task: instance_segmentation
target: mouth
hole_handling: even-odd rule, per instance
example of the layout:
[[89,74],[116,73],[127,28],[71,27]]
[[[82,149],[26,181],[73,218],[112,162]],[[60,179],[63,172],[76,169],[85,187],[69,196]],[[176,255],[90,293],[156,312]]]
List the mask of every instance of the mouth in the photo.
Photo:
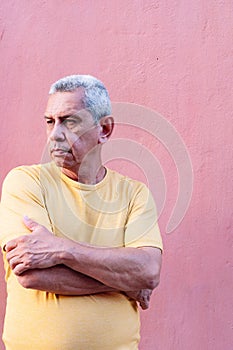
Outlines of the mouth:
[[52,148],[51,147],[50,152],[58,152],[71,153],[71,149],[67,148]]
[[52,148],[50,151],[51,154],[57,155],[61,155],[61,156],[68,153],[70,154],[72,153],[70,149],[62,148]]

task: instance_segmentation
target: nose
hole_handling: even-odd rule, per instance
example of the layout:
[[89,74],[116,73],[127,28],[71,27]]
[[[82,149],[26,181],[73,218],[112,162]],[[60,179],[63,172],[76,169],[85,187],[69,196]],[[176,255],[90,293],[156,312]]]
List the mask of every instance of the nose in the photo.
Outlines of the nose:
[[61,123],[57,124],[55,123],[52,130],[50,131],[48,136],[49,140],[54,141],[60,141],[60,142],[65,140],[65,136],[63,128],[63,125]]

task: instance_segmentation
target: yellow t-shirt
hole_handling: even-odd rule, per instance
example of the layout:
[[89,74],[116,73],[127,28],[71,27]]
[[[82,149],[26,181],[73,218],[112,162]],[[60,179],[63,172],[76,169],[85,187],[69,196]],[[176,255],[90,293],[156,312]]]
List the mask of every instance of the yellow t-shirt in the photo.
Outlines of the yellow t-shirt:
[[[162,249],[162,242],[157,222],[155,206],[151,194],[145,185],[108,169],[105,178],[96,185],[85,185],[72,180],[63,174],[55,164],[51,162],[43,165],[24,166],[13,169],[7,176],[3,184],[0,218],[0,242],[2,247],[10,240],[21,235],[30,233],[23,223],[22,218],[25,214],[50,230],[57,236],[91,244],[96,246],[117,247],[129,247],[152,246]],[[64,296],[46,292],[23,288],[19,283],[9,267],[4,255],[4,263],[6,271],[7,291],[7,303],[3,337],[7,350],[104,350],[134,350],[138,348],[139,336],[139,318],[136,303],[121,293],[103,293],[87,296]]]

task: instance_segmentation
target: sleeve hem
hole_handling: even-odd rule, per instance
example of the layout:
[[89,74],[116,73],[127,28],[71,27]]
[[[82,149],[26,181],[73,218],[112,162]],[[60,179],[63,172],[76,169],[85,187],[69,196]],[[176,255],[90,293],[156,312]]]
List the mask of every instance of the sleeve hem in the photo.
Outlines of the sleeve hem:
[[136,242],[132,242],[125,244],[125,247],[131,247],[135,248],[144,247],[150,247],[159,248],[163,253],[163,245],[159,242],[146,241],[142,242],[144,241],[139,242],[135,241]]

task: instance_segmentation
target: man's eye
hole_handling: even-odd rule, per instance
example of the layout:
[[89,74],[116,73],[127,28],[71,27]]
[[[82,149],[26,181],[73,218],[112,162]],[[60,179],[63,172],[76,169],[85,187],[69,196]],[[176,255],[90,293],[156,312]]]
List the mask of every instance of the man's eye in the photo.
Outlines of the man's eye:
[[63,123],[65,124],[67,128],[72,128],[72,127],[76,126],[77,122],[76,120],[69,119],[65,119]]
[[46,123],[49,124],[53,124],[55,122],[51,119],[46,119]]

